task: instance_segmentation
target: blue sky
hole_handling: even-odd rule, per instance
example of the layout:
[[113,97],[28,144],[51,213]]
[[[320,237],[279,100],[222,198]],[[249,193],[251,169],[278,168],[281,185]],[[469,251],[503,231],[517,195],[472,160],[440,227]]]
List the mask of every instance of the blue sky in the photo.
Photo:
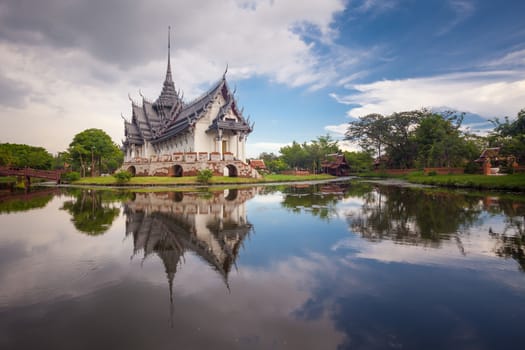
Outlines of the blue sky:
[[[140,101],[140,93],[150,99],[157,98],[165,74],[167,27],[172,26],[172,65],[176,86],[184,91],[186,101],[195,98],[220,78],[227,63],[229,84],[236,87],[238,102],[255,123],[255,130],[248,139],[247,154],[257,156],[261,151],[274,152],[291,141],[305,142],[327,133],[341,140],[348,121],[370,113],[389,114],[396,111],[424,108],[447,108],[470,113],[471,131],[487,128],[486,119],[507,116],[514,117],[525,105],[525,1],[454,0],[428,1],[404,0],[165,0],[137,1],[112,0],[4,0],[0,5],[0,142],[24,143],[43,146],[53,153],[66,149],[76,133],[91,127],[104,129],[118,144],[124,138],[121,115],[130,118],[129,96]],[[340,141],[346,149],[353,146]]]

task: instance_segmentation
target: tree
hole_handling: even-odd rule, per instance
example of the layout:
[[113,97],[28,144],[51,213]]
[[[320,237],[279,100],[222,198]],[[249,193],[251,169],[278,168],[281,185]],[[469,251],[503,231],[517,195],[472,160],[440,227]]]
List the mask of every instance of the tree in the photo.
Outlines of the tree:
[[311,143],[303,145],[304,151],[306,152],[308,161],[311,165],[313,172],[316,173],[321,170],[321,164],[322,160],[326,158],[327,155],[341,152],[338,146],[338,142],[332,139],[330,135],[326,134],[328,135],[318,137],[317,140],[312,140]]
[[413,138],[413,131],[423,116],[429,113],[426,109],[394,113],[386,117],[379,114],[370,114],[350,123],[346,133],[346,140],[355,141],[366,151],[376,151],[379,158],[384,150],[394,167],[405,168],[413,167],[417,152]]
[[523,109],[517,114],[517,118],[513,121],[510,121],[509,117],[505,117],[503,123],[497,118],[491,122],[495,127],[494,131],[489,137],[489,143],[491,147],[501,147],[501,154],[504,156],[515,156],[518,163],[522,163],[525,162],[525,109]]
[[15,144],[5,143],[0,145],[0,165],[16,167],[29,167],[37,169],[51,169],[53,162],[53,156],[48,151],[41,147],[30,146],[23,144]]
[[344,155],[349,165],[352,172],[367,172],[372,170],[373,160],[372,156],[366,150],[361,152],[344,152]]
[[378,158],[381,157],[382,147],[384,145],[389,129],[387,118],[380,114],[375,113],[373,114],[369,114],[354,122],[350,122],[347,130],[345,139],[351,141],[356,142],[366,151],[376,153]]
[[68,151],[71,157],[71,161],[74,169],[79,169],[82,176],[86,176],[86,170],[91,169],[91,177],[102,172],[112,172],[119,167],[123,160],[123,154],[119,148],[103,130],[97,129],[87,129],[75,136],[69,146]]
[[323,136],[319,136],[316,140],[312,140],[310,143],[304,142],[302,145],[293,140],[292,145],[280,148],[281,158],[288,166],[288,168],[293,168],[310,169],[314,172],[318,172],[321,170],[320,163],[328,154],[339,153],[340,151],[337,141],[332,139],[330,135]]
[[283,161],[291,168],[305,168],[307,161],[307,155],[305,151],[300,144],[293,140],[292,145],[283,147],[279,150],[282,156]]
[[463,118],[463,114],[458,114],[451,112],[446,112],[443,114],[432,114],[424,115],[415,131],[415,140],[417,145],[418,153],[417,157],[420,166],[429,167],[455,167],[462,166],[469,160],[479,155],[479,149],[474,142],[470,142],[467,136],[460,129]]
[[283,160],[282,158],[272,153],[271,153],[264,152],[259,155],[258,159],[262,159],[263,160],[268,171],[273,172],[279,172],[287,169],[287,165]]

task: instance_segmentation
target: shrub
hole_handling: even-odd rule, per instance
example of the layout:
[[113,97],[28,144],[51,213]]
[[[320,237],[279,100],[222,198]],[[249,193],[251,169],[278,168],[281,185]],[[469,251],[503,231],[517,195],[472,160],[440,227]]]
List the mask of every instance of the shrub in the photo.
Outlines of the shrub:
[[127,182],[131,179],[133,175],[128,171],[120,171],[113,174],[118,183],[123,183]]
[[209,183],[209,180],[212,178],[213,174],[212,170],[210,169],[202,169],[204,170],[200,170],[197,175],[197,182],[205,184]]
[[473,161],[469,161],[465,166],[464,170],[465,174],[474,174],[481,173],[482,170],[480,164],[477,163]]
[[78,172],[72,171],[71,172],[67,172],[61,175],[61,180],[67,182],[72,182],[76,181],[80,179],[80,175]]
[[435,171],[430,171],[429,173],[428,171],[428,176],[436,176],[437,174],[437,172]]

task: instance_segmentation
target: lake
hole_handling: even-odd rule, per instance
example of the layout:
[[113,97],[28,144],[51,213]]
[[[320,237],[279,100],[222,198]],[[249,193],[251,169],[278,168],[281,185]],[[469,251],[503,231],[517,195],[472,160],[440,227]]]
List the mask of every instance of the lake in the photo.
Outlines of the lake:
[[50,189],[0,197],[0,349],[421,349],[520,349],[524,348],[525,292],[525,198],[517,194],[455,192],[432,188],[412,188],[362,182],[252,187],[206,192],[101,191],[78,189]]

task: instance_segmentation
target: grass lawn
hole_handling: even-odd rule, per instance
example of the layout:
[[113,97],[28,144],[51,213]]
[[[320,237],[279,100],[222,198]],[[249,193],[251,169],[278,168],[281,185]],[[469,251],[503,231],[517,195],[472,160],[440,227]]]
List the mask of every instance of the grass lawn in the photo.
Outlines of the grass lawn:
[[500,190],[525,191],[525,174],[517,174],[496,176],[474,175],[467,174],[459,175],[435,175],[431,176],[419,173],[403,176],[410,182],[415,183],[449,187],[464,188],[489,189]]
[[0,176],[0,183],[9,183],[16,182],[16,177],[12,176]]
[[[333,179],[333,176],[324,174],[303,176],[287,175],[267,175],[260,179],[235,177],[213,176],[208,184],[243,184],[258,183],[283,182],[322,180]],[[155,177],[132,177],[129,182],[124,183],[123,185],[130,186],[140,186],[185,185],[199,185],[196,176],[180,177]],[[118,185],[117,180],[112,176],[105,176],[103,177],[86,177],[74,182],[75,185]]]

